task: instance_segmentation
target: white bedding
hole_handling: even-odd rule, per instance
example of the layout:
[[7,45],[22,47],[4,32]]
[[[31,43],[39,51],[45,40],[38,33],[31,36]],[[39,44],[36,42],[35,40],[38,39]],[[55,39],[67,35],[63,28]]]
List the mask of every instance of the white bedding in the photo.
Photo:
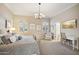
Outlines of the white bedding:
[[[5,52],[9,52],[6,54],[19,55],[27,55],[40,54],[39,52],[39,48],[37,43],[34,39],[33,36],[22,36],[22,39],[11,44],[6,45],[2,46],[4,49],[3,48],[4,52],[7,48],[7,51]],[[6,47],[6,48],[3,47],[7,46]],[[0,45],[0,47],[1,47],[1,46]]]

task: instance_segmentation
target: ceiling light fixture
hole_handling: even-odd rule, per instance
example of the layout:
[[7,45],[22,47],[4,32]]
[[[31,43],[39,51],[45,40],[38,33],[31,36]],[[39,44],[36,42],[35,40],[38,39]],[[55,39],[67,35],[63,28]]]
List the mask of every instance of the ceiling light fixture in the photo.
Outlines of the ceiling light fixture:
[[35,19],[43,19],[41,18],[45,17],[45,15],[41,13],[40,9],[41,3],[38,3],[39,10],[38,13],[33,14],[35,15]]

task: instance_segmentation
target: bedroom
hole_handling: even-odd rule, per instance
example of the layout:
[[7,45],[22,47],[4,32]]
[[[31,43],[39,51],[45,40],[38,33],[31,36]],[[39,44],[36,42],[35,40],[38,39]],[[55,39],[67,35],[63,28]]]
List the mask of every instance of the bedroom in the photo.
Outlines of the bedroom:
[[[64,4],[60,3],[18,3],[20,4],[16,3],[4,3],[2,4],[1,2],[0,7],[0,54],[4,55],[8,54],[17,55],[21,54],[22,55],[27,55],[25,54],[30,55],[31,54],[42,55],[51,55],[49,54],[56,55],[54,54],[59,55],[64,55],[64,54],[68,55],[77,54],[78,56],[79,52],[78,51],[74,51],[73,49],[77,50],[76,49],[74,46],[74,43],[72,47],[66,47],[62,45],[58,42],[61,42],[61,33],[59,32],[64,32],[67,36],[78,37],[79,31],[78,32],[79,28],[79,19],[78,21],[79,17],[79,4],[77,3],[62,3]],[[76,29],[64,29],[60,28],[61,26],[61,22],[72,20],[75,20],[73,19],[77,19],[77,25],[78,25]],[[4,38],[8,37],[7,34],[9,34],[13,37],[10,37],[11,45],[9,42],[4,40]],[[69,43],[68,44],[73,41],[70,41],[68,40]],[[63,46],[63,48],[59,48],[61,47]],[[68,52],[64,52],[64,50],[66,51]],[[19,39],[16,40],[16,39],[17,38]],[[6,37],[3,36],[5,35]],[[78,50],[78,45],[77,47]],[[15,39],[15,37],[16,35],[16,37]]]

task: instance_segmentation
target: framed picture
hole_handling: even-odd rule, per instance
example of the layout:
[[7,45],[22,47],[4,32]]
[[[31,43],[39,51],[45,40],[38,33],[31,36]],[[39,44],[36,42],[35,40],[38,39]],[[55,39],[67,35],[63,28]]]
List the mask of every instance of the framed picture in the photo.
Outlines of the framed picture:
[[62,26],[62,28],[67,29],[72,29],[77,28],[77,20],[68,20],[70,21],[66,21],[61,24]]
[[5,28],[7,28],[7,20],[5,20]]
[[5,20],[5,24],[6,28],[11,28],[12,26],[11,21],[9,20]]
[[1,15],[0,16],[0,29],[5,29],[6,27],[6,23],[5,25],[6,21],[6,18]]

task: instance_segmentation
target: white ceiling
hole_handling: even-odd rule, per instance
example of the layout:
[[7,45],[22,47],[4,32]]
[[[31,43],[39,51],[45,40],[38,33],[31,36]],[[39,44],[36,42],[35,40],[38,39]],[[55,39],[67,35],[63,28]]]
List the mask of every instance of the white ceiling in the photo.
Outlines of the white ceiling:
[[[5,3],[7,4],[3,4],[7,7],[16,15],[29,16],[34,16],[34,14],[38,12],[38,3]],[[41,13],[42,13],[47,16],[50,17],[54,16],[63,11],[66,9],[67,9],[77,4],[69,3],[43,3],[42,2],[41,6],[40,10],[41,8]]]

